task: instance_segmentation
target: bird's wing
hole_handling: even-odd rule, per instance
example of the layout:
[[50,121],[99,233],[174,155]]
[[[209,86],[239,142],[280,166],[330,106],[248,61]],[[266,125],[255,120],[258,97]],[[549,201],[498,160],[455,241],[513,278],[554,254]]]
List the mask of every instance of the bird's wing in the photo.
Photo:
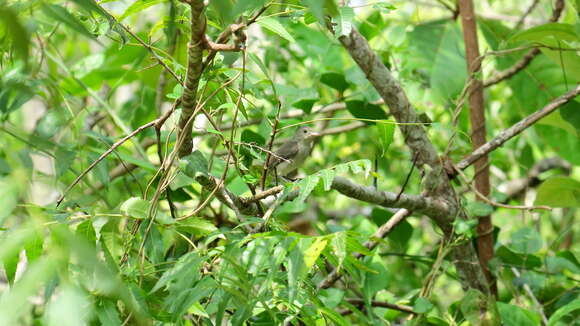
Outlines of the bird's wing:
[[276,166],[284,161],[282,158],[290,160],[298,154],[299,147],[296,141],[290,140],[282,145],[275,153],[276,156],[271,155],[268,166],[272,167]]

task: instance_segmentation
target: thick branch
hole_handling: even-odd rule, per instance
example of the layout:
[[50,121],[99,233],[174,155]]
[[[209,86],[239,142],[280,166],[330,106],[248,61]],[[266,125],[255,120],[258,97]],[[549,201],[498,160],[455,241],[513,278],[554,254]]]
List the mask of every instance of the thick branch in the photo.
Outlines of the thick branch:
[[580,94],[580,83],[575,88],[550,102],[546,106],[525,118],[511,127],[503,131],[490,141],[485,144],[474,151],[467,157],[462,160],[456,165],[458,168],[463,170],[471,165],[480,158],[501,146],[506,142],[534,124],[539,120],[546,116],[573,99]]
[[183,141],[178,151],[179,158],[190,154],[193,146],[192,141],[192,128],[194,111],[196,106],[197,98],[197,89],[203,68],[202,64],[204,44],[205,23],[205,17],[203,13],[204,7],[203,0],[191,0],[191,36],[188,48],[188,66],[185,84],[182,99],[182,110],[179,122],[179,126],[178,139],[182,137]]
[[397,202],[398,193],[381,191],[376,190],[372,187],[364,186],[355,183],[346,178],[336,176],[332,184],[332,188],[344,195],[358,200],[390,208],[404,208],[430,216],[439,215],[446,215],[449,211],[449,206],[445,201],[420,195],[415,195],[401,194]]
[[405,138],[405,142],[411,149],[414,155],[413,157],[417,157],[419,166],[426,164],[433,168],[440,166],[440,164],[436,150],[428,138],[426,132],[421,123],[416,112],[412,107],[404,91],[399,83],[392,75],[383,63],[381,59],[373,52],[365,38],[353,27],[350,35],[344,35],[339,37],[340,41],[377,91],[388,107],[391,113],[400,124],[399,126]]
[[[419,168],[425,171],[424,165],[430,166],[430,170],[424,180],[425,193],[430,196],[436,196],[447,203],[445,212],[440,215],[435,214],[429,215],[439,226],[448,240],[454,237],[452,222],[456,219],[459,206],[456,194],[443,170],[443,164],[420,121],[416,112],[411,105],[398,81],[393,77],[382,61],[371,49],[365,38],[353,27],[349,35],[339,36],[340,41],[380,95],[399,124],[400,129],[404,137],[405,142],[410,148],[414,157],[417,161]],[[458,274],[462,281],[464,288],[474,288],[485,294],[489,294],[489,289],[471,243],[466,242],[458,245],[455,249],[455,255],[463,260],[456,262]]]

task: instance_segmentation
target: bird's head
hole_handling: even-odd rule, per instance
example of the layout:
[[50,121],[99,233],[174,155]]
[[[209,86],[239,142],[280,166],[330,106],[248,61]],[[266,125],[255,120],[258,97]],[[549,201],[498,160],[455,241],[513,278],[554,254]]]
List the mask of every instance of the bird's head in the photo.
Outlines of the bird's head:
[[314,132],[312,128],[308,127],[301,127],[297,130],[296,134],[296,138],[300,140],[311,140],[319,136],[320,136],[320,134],[316,132]]

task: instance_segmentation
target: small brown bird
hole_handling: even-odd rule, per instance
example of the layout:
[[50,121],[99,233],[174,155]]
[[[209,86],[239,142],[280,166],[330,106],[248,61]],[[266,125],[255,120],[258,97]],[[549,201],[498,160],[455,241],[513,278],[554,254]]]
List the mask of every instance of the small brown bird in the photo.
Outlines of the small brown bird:
[[313,144],[314,139],[320,135],[315,132],[309,127],[302,127],[297,130],[296,134],[284,143],[280,147],[270,158],[268,165],[269,169],[275,168],[277,175],[283,176],[287,176],[299,168],[310,154]]

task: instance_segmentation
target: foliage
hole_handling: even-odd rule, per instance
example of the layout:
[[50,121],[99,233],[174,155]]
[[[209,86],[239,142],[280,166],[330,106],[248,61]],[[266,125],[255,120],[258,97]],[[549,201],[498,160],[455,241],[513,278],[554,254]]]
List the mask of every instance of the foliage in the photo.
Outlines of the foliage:
[[[212,0],[205,9],[207,35],[214,42],[230,24],[248,23],[243,51],[220,52],[206,65],[198,87],[198,102],[205,112],[194,119],[194,150],[188,157],[174,157],[180,141],[177,127],[188,64],[191,7],[183,0],[109,0],[5,0],[0,7],[0,257],[5,280],[0,288],[0,325],[403,325],[464,325],[480,323],[480,292],[463,290],[450,251],[453,245],[442,241],[441,231],[429,218],[416,214],[400,222],[384,239],[375,237],[397,210],[340,195],[332,186],[339,175],[373,190],[421,194],[424,166],[415,167],[398,124],[364,74],[337,40],[357,28],[401,84],[438,150],[456,163],[472,151],[467,108],[461,111],[468,77],[461,25],[439,1],[425,3],[402,1],[254,1]],[[552,206],[552,211],[513,210],[479,201],[459,177],[454,182],[468,220],[456,219],[452,225],[461,242],[477,238],[477,218],[493,214],[495,255],[490,266],[499,283],[499,296],[492,303],[504,325],[572,325],[580,314],[579,260],[577,211],[580,205],[580,100],[576,98],[491,154],[493,202]],[[485,91],[489,139],[580,83],[580,24],[575,1],[568,1],[560,22],[542,23],[552,10],[551,1],[541,3],[519,27],[516,23],[528,4],[491,1],[485,6],[475,0],[483,59],[482,80],[515,64],[529,48],[539,47],[541,53],[521,72]],[[296,180],[275,180],[271,172],[261,183],[273,133],[274,149],[302,123],[329,134],[319,139]],[[571,164],[567,176],[553,169],[539,175],[523,196],[507,196],[512,180],[524,180],[538,161],[557,155]],[[163,126],[150,124],[100,161],[99,157],[125,136],[175,108]],[[256,204],[247,198],[281,184],[283,191]],[[200,183],[200,175],[224,182],[218,190]],[[326,289],[319,286],[333,272],[343,277]],[[490,18],[489,10],[504,13],[516,21]],[[76,182],[92,162],[100,162]],[[347,125],[351,129],[330,133]]]

